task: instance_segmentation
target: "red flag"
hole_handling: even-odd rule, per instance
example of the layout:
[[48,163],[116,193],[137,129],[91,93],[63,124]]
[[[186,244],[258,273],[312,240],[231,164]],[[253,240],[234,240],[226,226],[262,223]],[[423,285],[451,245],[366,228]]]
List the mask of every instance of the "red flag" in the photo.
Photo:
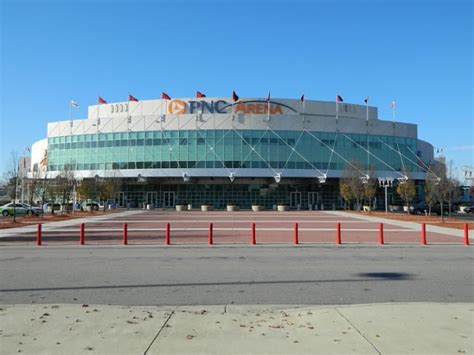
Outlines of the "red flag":
[[102,98],[103,97],[98,97],[98,104],[107,104],[107,101]]
[[137,102],[140,101],[132,95],[129,94],[128,99],[128,101],[132,101]]
[[304,94],[303,94],[300,99],[302,103],[303,102],[305,101],[305,99]]
[[344,101],[343,98],[339,95],[337,95],[336,100],[338,102],[343,102]]
[[239,100],[239,96],[237,95],[235,91],[233,91],[232,96],[234,102],[237,102]]
[[196,94],[196,98],[204,98],[207,96],[199,91],[197,91]]
[[171,97],[167,94],[164,92],[162,92],[161,98],[167,100],[171,100]]
[[270,92],[269,90],[267,97],[267,102],[270,102],[271,98]]

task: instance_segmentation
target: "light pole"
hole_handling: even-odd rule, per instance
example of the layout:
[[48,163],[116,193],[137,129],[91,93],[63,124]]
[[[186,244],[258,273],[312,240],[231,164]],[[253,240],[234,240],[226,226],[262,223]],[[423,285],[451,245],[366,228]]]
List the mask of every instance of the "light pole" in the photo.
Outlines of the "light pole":
[[388,187],[392,187],[393,185],[393,178],[379,178],[379,186],[384,188],[385,196],[385,213],[388,214]]

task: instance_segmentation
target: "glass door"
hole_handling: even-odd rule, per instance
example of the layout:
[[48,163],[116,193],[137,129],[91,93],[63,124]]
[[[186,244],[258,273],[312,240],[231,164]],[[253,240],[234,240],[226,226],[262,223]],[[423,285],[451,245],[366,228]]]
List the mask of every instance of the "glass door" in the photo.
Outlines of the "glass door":
[[291,192],[290,195],[290,207],[293,208],[300,208],[301,206],[301,200],[302,200],[301,196],[301,192]]
[[308,192],[308,207],[310,210],[317,209],[317,205],[319,201],[319,193],[317,192]]
[[157,207],[157,192],[147,192],[147,196],[146,198],[147,204],[149,204],[153,206],[153,207]]
[[119,192],[118,195],[118,206],[121,207],[125,207],[125,197],[124,192]]
[[164,194],[163,207],[166,208],[170,208],[175,207],[175,192],[169,191],[165,191]]

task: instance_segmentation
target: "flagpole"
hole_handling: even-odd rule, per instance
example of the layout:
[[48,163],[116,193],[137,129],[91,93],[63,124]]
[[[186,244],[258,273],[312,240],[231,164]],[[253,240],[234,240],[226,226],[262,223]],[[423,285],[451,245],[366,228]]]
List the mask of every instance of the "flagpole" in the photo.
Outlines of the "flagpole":
[[303,94],[302,106],[303,108],[303,130],[305,130],[305,125],[306,121],[305,116],[306,113],[305,108],[305,99]]
[[69,106],[69,110],[70,126],[70,134],[71,136],[73,132],[72,131],[72,99],[70,99]]
[[268,93],[267,104],[267,120],[269,123],[270,119],[270,100],[271,100],[270,96],[270,92]]

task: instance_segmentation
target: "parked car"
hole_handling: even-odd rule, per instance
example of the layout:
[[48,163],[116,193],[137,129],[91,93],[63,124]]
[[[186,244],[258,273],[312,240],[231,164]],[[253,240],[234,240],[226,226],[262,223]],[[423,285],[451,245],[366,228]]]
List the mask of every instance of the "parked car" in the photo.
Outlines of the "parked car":
[[0,207],[0,211],[1,215],[5,217],[10,215],[13,216],[13,214],[18,215],[39,215],[42,213],[42,209],[38,207],[34,207],[24,203],[9,203],[5,205]]
[[464,208],[463,206],[464,213],[474,213],[474,206],[465,206]]

